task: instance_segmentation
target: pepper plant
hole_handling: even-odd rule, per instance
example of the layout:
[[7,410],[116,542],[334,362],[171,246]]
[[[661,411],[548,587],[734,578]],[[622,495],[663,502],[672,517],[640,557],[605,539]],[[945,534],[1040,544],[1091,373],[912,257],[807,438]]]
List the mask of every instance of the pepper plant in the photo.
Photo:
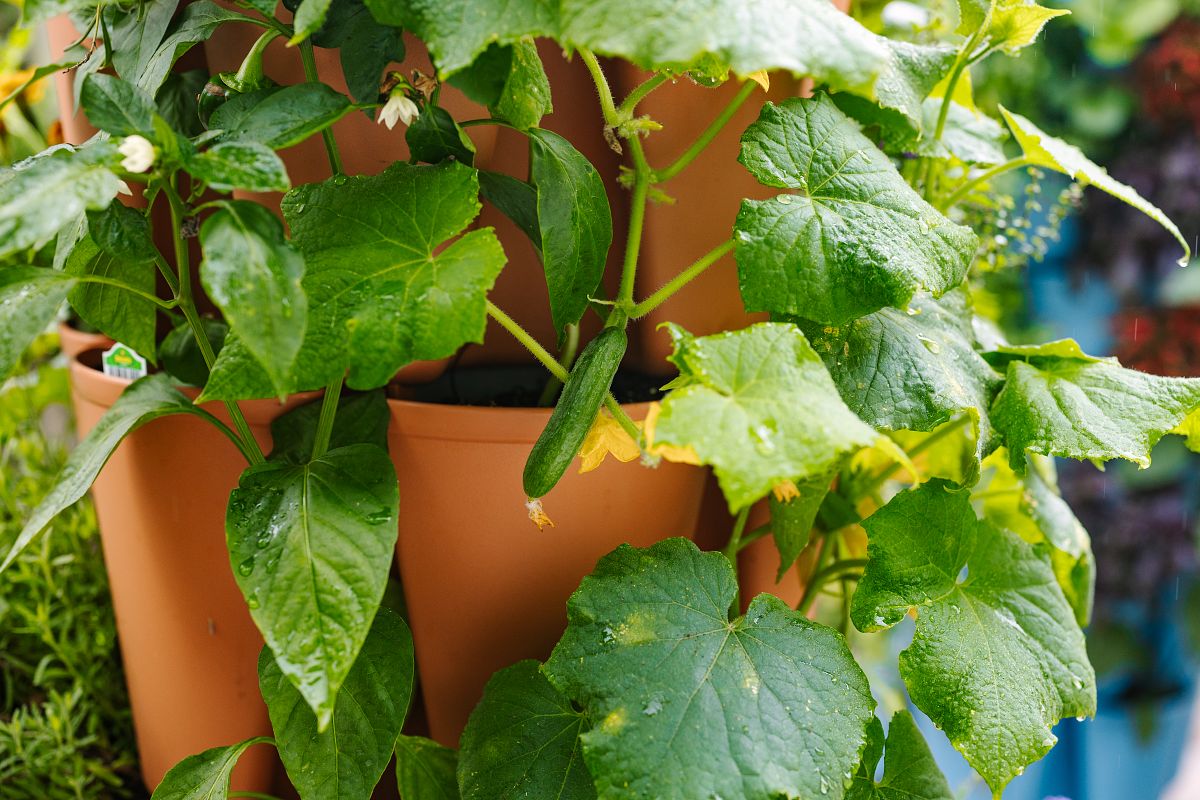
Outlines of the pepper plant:
[[[3,174],[0,192],[0,370],[5,371],[66,300],[81,317],[163,368],[133,383],[75,452],[56,487],[30,518],[4,566],[86,490],[124,435],[164,414],[194,414],[218,426],[248,461],[226,517],[231,568],[265,640],[259,678],[275,734],[188,757],[166,776],[155,798],[226,797],[231,767],[248,746],[275,745],[302,798],[368,798],[394,753],[404,798],[951,798],[951,793],[910,715],[893,715],[885,735],[868,682],[843,634],[880,631],[915,617],[915,635],[898,662],[910,695],[999,796],[1012,778],[1051,749],[1059,719],[1094,715],[1097,692],[1081,629],[1089,620],[1094,571],[1087,535],[1056,491],[1052,457],[1149,464],[1152,446],[1169,432],[1199,439],[1200,380],[1150,376],[1086,354],[1071,340],[1011,346],[975,317],[970,292],[980,241],[966,221],[985,218],[1000,174],[1028,167],[1056,171],[1116,196],[1156,218],[1190,256],[1184,236],[1152,205],[1074,148],[1006,109],[994,120],[973,106],[969,67],[992,54],[1017,55],[1058,12],[1025,0],[960,0],[958,25],[936,44],[887,40],[820,0],[507,0],[306,0],[277,14],[274,2],[27,0],[29,22],[69,9],[87,34],[69,53],[83,110],[101,133],[80,147],[55,147]],[[570,600],[568,629],[547,663],[521,662],[494,675],[456,750],[401,733],[414,684],[412,642],[404,621],[380,606],[402,511],[384,434],[387,418],[380,388],[411,361],[446,357],[482,337],[490,316],[546,367],[558,405],[524,473],[531,515],[540,524],[553,512],[538,503],[576,456],[682,460],[712,467],[736,520],[724,552],[703,552],[684,538],[606,555]],[[727,239],[646,298],[634,297],[646,209],[768,79],[769,70],[814,78],[814,94],[765,105],[741,137],[741,164],[776,196],[743,202]],[[732,250],[746,310],[769,313],[771,321],[703,337],[670,325],[677,375],[644,425],[630,419],[609,393],[631,326]],[[616,296],[601,289],[614,226],[601,175],[567,139],[539,127],[552,96],[533,38],[548,37],[586,65],[595,83],[609,144],[627,156],[628,232]],[[538,248],[561,353],[551,353],[487,298],[506,256],[492,229],[471,227],[485,201],[512,218]],[[660,127],[638,105],[664,83],[742,84],[730,103],[673,162],[650,164],[642,143]],[[770,534],[788,571],[806,547],[816,552],[798,609],[764,593],[741,608],[734,567],[740,549]],[[371,176],[345,175],[332,123],[364,111],[404,131],[411,157]],[[187,91],[172,65],[226,24],[262,31],[240,68]],[[528,137],[531,169],[525,178],[482,169],[466,128],[502,124]],[[323,399],[278,419],[271,453],[258,449],[236,401],[323,389]],[[278,152],[314,135],[324,138],[331,177],[293,187]],[[308,81],[281,87],[262,72],[262,50],[280,36],[295,47]],[[615,98],[599,56],[625,59],[649,73],[625,98]],[[489,109],[489,118],[457,120],[438,103],[445,82]],[[338,49],[349,96],[319,80],[312,48]],[[426,43],[437,75],[402,72],[405,31]],[[813,601],[839,586],[843,631],[810,620]],[[122,206],[117,194],[133,183],[170,221],[156,239],[149,211]],[[230,194],[284,190],[283,225],[267,207]],[[573,361],[581,319],[594,313],[604,326]],[[195,276],[223,320],[200,317]],[[767,502],[771,522],[748,531],[749,510]],[[225,403],[231,428],[202,408],[202,402]],[[179,379],[204,387],[195,403],[174,386]],[[154,334],[161,314],[175,327],[160,346]],[[195,235],[204,256],[194,270],[187,239]]]

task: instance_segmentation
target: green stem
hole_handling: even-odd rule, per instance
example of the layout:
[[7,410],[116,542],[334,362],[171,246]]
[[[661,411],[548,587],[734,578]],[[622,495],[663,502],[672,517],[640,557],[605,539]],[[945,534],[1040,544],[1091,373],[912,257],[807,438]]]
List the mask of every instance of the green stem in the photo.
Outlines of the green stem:
[[[617,304],[631,310],[634,303],[633,298],[635,286],[636,271],[643,231],[649,187],[648,174],[638,169],[632,193],[627,240],[620,285],[617,298]],[[640,149],[640,143],[633,139],[631,144],[636,144]]]
[[754,542],[772,533],[772,527],[769,521],[744,534],[743,535],[739,546],[739,550],[743,550]]
[[[724,550],[724,555],[729,561],[736,576],[738,565],[738,553],[741,548],[741,541],[751,507],[749,505],[740,510],[735,520],[730,538]],[[730,619],[734,619],[740,611],[740,591],[736,590],[729,611]]]
[[311,459],[315,461],[326,453],[328,449],[343,384],[344,376],[340,375],[326,386],[318,421],[318,425],[314,440]]
[[[558,360],[563,369],[570,371],[577,352],[579,341],[579,324],[571,324],[566,326],[566,338],[560,351]],[[537,404],[542,407],[547,407],[553,404],[558,390],[563,384],[558,378],[552,376],[548,379]]]
[[[192,298],[189,253],[181,233],[185,212],[184,206],[172,180],[164,182],[164,192],[167,196],[170,208],[172,233],[178,278],[177,304],[184,314],[207,366],[211,371],[216,358]],[[239,407],[232,401],[223,401],[242,442],[242,450],[252,465],[264,462],[264,457]]]
[[155,263],[173,295],[178,293],[179,286],[176,277],[172,271],[170,266],[160,252],[155,247]]
[[639,103],[649,94],[669,79],[667,75],[658,72],[633,89],[622,102],[618,110],[621,115],[632,115]]
[[152,303],[163,309],[174,309],[178,304],[177,300],[167,301],[117,280],[97,275],[81,275],[74,279],[80,283],[89,283],[110,286],[126,291]]
[[964,198],[974,188],[993,179],[1002,174],[1020,168],[1034,165],[1034,161],[1026,156],[1020,156],[993,167],[968,180],[962,184],[939,205],[939,210],[945,211]]
[[707,253],[691,265],[682,271],[643,301],[635,305],[630,313],[630,317],[636,319],[644,316],[665,302],[683,287],[702,273],[710,266],[734,248],[736,243],[732,240],[728,240]]
[[[344,174],[340,153],[331,127],[327,127],[321,131],[330,166],[334,175]],[[298,46],[306,79],[309,83],[319,83],[312,43],[310,39],[304,39]]]
[[833,552],[836,537],[833,531],[824,536],[817,560],[814,566],[812,576],[806,585],[796,611],[803,615],[807,613],[819,594],[821,586],[813,579],[818,575],[825,566]]
[[863,569],[867,564],[867,559],[863,558],[838,559],[818,571],[810,579],[810,585],[815,584],[818,589],[833,580],[841,579],[843,574],[857,572]]
[[688,166],[712,141],[751,95],[758,85],[753,81],[747,80],[735,96],[712,123],[705,129],[691,146],[666,168],[656,171],[653,178],[654,184],[667,181]]
[[596,57],[591,51],[581,47],[578,51],[582,60],[590,73],[597,90],[605,123],[608,127],[613,128],[620,124],[621,119],[616,108],[611,88]]
[[[516,339],[555,377],[565,383],[569,377],[568,371],[538,342],[515,321],[488,299],[486,305],[487,313]],[[636,425],[610,393],[605,397],[604,405],[630,437],[641,446],[642,434]]]

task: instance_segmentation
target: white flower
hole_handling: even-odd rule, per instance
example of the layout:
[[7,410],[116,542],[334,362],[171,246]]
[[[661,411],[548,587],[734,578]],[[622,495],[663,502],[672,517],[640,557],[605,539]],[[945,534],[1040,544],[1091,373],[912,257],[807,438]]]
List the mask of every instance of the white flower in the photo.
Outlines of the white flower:
[[390,95],[388,100],[380,111],[378,122],[387,126],[390,131],[398,121],[408,126],[416,119],[420,112],[418,106],[400,89],[395,89]]
[[885,26],[896,29],[922,28],[929,24],[929,13],[925,8],[904,0],[895,0],[883,8],[881,15],[882,20]]
[[140,135],[132,135],[125,138],[117,150],[125,157],[121,164],[122,168],[129,172],[138,173],[146,172],[154,163],[156,156],[156,152],[152,143]]

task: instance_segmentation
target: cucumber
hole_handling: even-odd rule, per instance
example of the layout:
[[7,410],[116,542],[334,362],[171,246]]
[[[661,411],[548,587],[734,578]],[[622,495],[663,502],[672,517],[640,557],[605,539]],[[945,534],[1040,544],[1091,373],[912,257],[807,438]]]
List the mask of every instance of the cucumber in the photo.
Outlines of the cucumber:
[[569,375],[559,400],[545,428],[532,448],[523,473],[524,490],[529,498],[543,497],[556,485],[578,452],[599,411],[627,348],[627,337],[623,328],[611,327],[603,330],[582,351]]

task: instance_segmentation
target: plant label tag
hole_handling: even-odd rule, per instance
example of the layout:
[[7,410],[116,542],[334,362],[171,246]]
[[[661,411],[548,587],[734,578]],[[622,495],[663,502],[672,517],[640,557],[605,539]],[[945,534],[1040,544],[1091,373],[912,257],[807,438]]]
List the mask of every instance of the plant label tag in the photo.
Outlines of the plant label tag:
[[131,348],[118,342],[102,353],[102,366],[104,374],[114,377],[130,380],[135,380],[147,375],[147,361]]

